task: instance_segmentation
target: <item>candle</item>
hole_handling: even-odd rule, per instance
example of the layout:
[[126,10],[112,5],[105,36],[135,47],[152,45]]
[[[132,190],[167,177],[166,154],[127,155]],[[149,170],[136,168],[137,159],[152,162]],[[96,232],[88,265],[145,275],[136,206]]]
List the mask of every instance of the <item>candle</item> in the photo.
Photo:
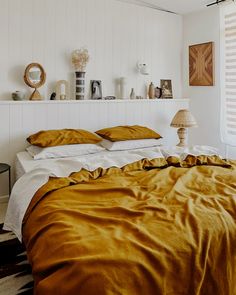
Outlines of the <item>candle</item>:
[[65,84],[61,84],[61,95],[65,95],[66,94],[65,89]]

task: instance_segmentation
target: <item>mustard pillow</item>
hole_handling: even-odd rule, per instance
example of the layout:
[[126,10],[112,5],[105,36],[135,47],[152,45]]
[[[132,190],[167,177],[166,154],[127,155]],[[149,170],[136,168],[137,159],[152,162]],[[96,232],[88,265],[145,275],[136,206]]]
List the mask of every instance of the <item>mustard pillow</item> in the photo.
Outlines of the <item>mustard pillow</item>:
[[104,138],[113,142],[118,141],[130,140],[145,139],[157,139],[161,138],[161,136],[153,130],[149,128],[137,125],[133,125],[135,126],[120,126],[102,129],[95,132],[97,134],[103,138]]
[[92,144],[100,142],[102,139],[90,132],[82,129],[63,129],[59,130],[50,130],[40,131],[28,137],[27,140],[30,144],[35,145],[41,147],[49,147],[62,145],[77,144]]

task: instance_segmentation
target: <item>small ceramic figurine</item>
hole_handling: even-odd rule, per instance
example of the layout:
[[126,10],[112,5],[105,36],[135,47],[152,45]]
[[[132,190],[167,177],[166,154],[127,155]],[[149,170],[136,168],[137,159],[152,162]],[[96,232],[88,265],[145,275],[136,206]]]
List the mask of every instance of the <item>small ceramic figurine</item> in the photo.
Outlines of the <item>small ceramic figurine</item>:
[[114,96],[107,96],[103,98],[106,100],[113,100],[117,98]]
[[20,101],[24,99],[25,98],[25,94],[23,92],[19,91],[16,91],[12,93],[12,99],[16,101]]
[[56,92],[53,92],[50,97],[50,100],[56,100]]
[[132,87],[130,95],[130,99],[136,99],[136,95],[134,91],[134,87],[133,89]]
[[158,87],[156,87],[155,90],[155,98],[161,98],[162,96],[162,89]]

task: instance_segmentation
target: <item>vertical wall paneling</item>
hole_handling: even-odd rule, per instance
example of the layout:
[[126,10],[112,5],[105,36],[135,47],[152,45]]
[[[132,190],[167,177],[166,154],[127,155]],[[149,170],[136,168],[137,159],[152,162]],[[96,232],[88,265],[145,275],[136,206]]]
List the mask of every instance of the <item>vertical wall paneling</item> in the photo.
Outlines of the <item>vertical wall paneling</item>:
[[8,69],[9,61],[9,25],[8,21],[9,9],[9,4],[8,0],[1,0],[0,5],[1,3],[0,16],[0,35],[1,39],[0,54],[1,75],[0,81],[1,97],[5,97],[9,96],[7,92],[7,88],[6,85],[9,85],[8,78],[8,73],[9,67]]
[[[23,73],[25,68],[27,64],[31,63],[34,59],[34,55],[33,51],[35,46],[37,46],[38,42],[37,36],[32,28],[32,24],[37,21],[34,20],[34,15],[33,11],[35,11],[34,6],[34,1],[29,0],[20,1],[20,9],[17,14],[20,14],[21,20],[20,34],[19,36],[20,38],[18,46],[20,47],[20,59],[16,61],[15,66],[18,66],[18,70],[16,71],[16,75],[19,81],[18,90],[25,89],[23,79]],[[18,89],[14,89],[13,85],[11,84],[12,88],[9,88],[9,91],[17,90]],[[14,51],[14,44],[10,44],[13,48]],[[45,11],[47,11],[47,7],[45,5]],[[44,47],[46,44],[44,41]],[[41,34],[42,37],[42,31]],[[46,62],[45,61],[40,62]],[[10,18],[9,21],[10,23]]]
[[7,146],[5,148],[10,151],[10,155],[12,154],[16,154],[19,149],[20,148],[24,148],[24,144],[22,144],[22,136],[23,132],[22,119],[23,114],[22,113],[22,107],[23,106],[11,105],[9,107],[9,115],[10,117],[8,118],[9,124],[9,146],[5,145]]
[[[18,90],[25,91],[28,98],[32,90],[23,82],[23,76],[26,65],[32,62],[40,62],[45,69],[47,76],[46,84],[38,90],[48,100],[55,87],[56,80],[67,79],[70,84],[70,98],[74,99],[75,88],[74,83],[74,70],[71,63],[71,51],[84,46],[88,48],[90,56],[90,61],[86,69],[86,98],[90,97],[89,84],[92,79],[102,80],[103,96],[112,95],[119,97],[118,79],[123,76],[127,78],[126,95],[128,99],[132,87],[137,95],[146,96],[147,85],[152,81],[155,85],[159,85],[161,78],[172,79],[174,98],[182,98],[181,58],[183,29],[182,24],[182,17],[135,5],[112,0],[0,0],[0,35],[1,39],[0,54],[1,75],[0,80],[0,124],[1,128],[0,137],[0,161],[13,164],[15,153],[25,148],[25,139],[28,135],[41,129],[66,128],[84,128],[93,130],[107,126],[121,124],[146,124],[154,127],[160,123],[162,129],[167,135],[167,141],[174,141],[176,131],[167,127],[173,111],[183,105],[181,101],[170,102],[158,101],[154,109],[153,102],[136,101],[102,102],[38,102],[11,102],[11,92]],[[137,72],[136,64],[139,60],[148,63],[150,68],[150,76],[142,76]],[[7,187],[2,185],[6,179],[4,174],[0,178],[0,195],[7,192]],[[3,101],[9,100],[9,104]]]
[[[5,159],[9,160],[9,152],[10,134],[10,122],[9,117],[10,119],[10,114],[9,105],[2,105],[0,109],[0,124],[1,128],[0,137],[0,154],[1,160]],[[7,124],[7,125],[4,124],[8,123]]]
[[[0,124],[1,128],[0,133],[0,162],[9,162],[11,153],[10,148],[9,150],[10,144],[10,132],[9,115],[10,111],[9,109],[9,105],[2,105],[0,109]],[[0,195],[8,194],[7,193],[7,187],[8,179],[6,173],[0,175]],[[8,123],[8,124],[5,123],[9,122]]]
[[58,110],[59,106],[56,102],[56,104],[51,103],[53,104],[48,104],[46,110],[46,118],[47,130],[50,125],[51,130],[52,129],[56,129],[58,125],[59,119],[59,112]]
[[[0,137],[0,162],[6,162],[14,166],[14,161],[16,153],[25,149],[27,144],[26,139],[29,135],[41,130],[67,128],[81,128],[93,131],[110,126],[123,125],[132,125],[136,124],[145,125],[155,129],[163,136],[166,144],[175,144],[177,141],[176,130],[170,127],[170,122],[176,112],[181,108],[188,108],[189,101],[185,99],[175,99],[173,100],[130,100],[108,101],[96,101],[89,100],[80,102],[74,101],[67,101],[17,102],[8,101],[0,102],[0,124],[1,128]],[[7,194],[7,180],[4,175],[0,177],[0,195]]]
[[[8,85],[15,85],[16,88],[20,87],[21,83],[21,80],[18,76],[18,72],[20,69],[19,60],[21,60],[21,22],[22,22],[20,1],[10,0],[8,2],[8,19],[4,26],[8,26],[8,50],[7,54],[4,58],[8,57],[8,67],[7,71],[8,75]],[[5,46],[7,45],[4,40],[1,40],[1,45]],[[3,91],[5,91],[1,89]]]
[[[71,51],[84,46],[90,51],[90,61],[86,70],[86,97],[90,97],[89,88],[89,82],[93,79],[102,79],[104,96],[109,95],[119,96],[117,84],[117,79],[123,76],[127,77],[127,98],[133,86],[137,95],[145,95],[146,86],[152,81],[158,86],[160,78],[169,78],[173,80],[174,96],[178,98],[182,97],[181,82],[181,62],[180,58],[182,47],[182,17],[135,5],[114,0],[0,0],[0,34],[1,38],[0,59],[1,68],[0,91],[0,100],[10,100],[12,91],[21,90],[27,91],[27,98],[31,90],[24,84],[23,75],[26,65],[34,61],[41,63],[44,67],[47,74],[47,83],[39,89],[45,99],[49,99],[50,95],[55,89],[55,81],[63,79],[70,81],[71,98],[74,98],[74,70],[71,64]],[[151,75],[146,77],[137,73],[136,64],[138,60],[149,63]]]

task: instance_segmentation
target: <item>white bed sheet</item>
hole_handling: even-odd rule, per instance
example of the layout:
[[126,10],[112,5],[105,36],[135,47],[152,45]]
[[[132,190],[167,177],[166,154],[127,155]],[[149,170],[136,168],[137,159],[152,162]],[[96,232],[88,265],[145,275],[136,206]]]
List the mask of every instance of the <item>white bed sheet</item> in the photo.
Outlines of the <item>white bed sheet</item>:
[[[116,158],[115,162],[117,165],[122,164],[116,161],[122,155],[135,155],[135,157],[138,155],[150,157],[155,157],[161,151],[164,157],[173,156],[179,156],[184,159],[187,154],[199,155],[204,154],[211,155],[218,154],[218,150],[212,147],[195,145],[195,146],[184,148],[180,148],[176,146],[168,146],[154,147],[139,149],[123,151],[105,151],[98,153],[80,156],[75,157],[59,158],[54,159],[34,160],[30,154],[26,151],[21,152],[17,153],[15,162],[16,174],[16,180],[17,180],[26,173],[32,170],[39,168],[47,168],[54,171],[57,176],[67,176],[70,172],[70,168],[65,169],[64,164],[67,165],[73,162],[74,166],[77,161],[84,163],[89,159],[93,161],[97,161],[97,156],[101,155],[104,160],[105,155],[110,158],[112,157]],[[125,162],[122,162],[124,165],[127,164],[125,159]],[[73,168],[77,170],[77,165]],[[103,160],[100,164],[104,164]],[[54,169],[56,165],[57,169]]]
[[52,173],[59,177],[67,176],[72,172],[79,171],[82,167],[89,170],[94,170],[99,167],[107,168],[113,165],[118,167],[122,167],[122,166],[145,157],[149,158],[160,157],[162,156],[161,152],[159,147],[153,147],[149,148],[121,151],[104,151],[97,153],[85,155],[74,157],[58,158],[52,159],[34,160],[30,154],[26,151],[21,152],[17,153],[16,158],[16,178],[17,180],[26,173],[36,169],[41,169],[47,168]]
[[[21,152],[17,153],[15,163],[16,172],[15,170],[16,177],[16,181],[17,180],[26,173],[28,173],[28,172],[39,168],[43,168],[47,167],[48,169],[52,169],[56,164],[56,166],[60,164],[63,168],[63,161],[68,162],[68,160],[73,160],[75,161],[80,159],[85,156],[75,157],[60,158],[52,159],[34,160],[30,154],[26,151]],[[65,176],[64,172],[61,176]]]
[[17,180],[27,172],[32,169],[33,169],[35,163],[31,161],[33,160],[32,158],[27,151],[25,151],[17,153],[15,161],[15,172],[16,180]]
[[[52,159],[34,160],[32,157],[27,151],[25,151],[17,153],[15,161],[15,170],[16,180],[17,180],[26,173],[35,169],[48,167],[49,169],[55,165],[59,165],[57,163],[57,160],[62,160],[62,164],[63,162],[63,160],[74,159],[78,158],[80,157],[74,157],[60,158]],[[79,158],[83,157],[85,156],[79,156],[81,157]],[[61,161],[58,162],[61,163]]]
[[104,151],[99,153],[75,157],[54,159],[42,160],[35,160],[26,152],[21,152],[17,154],[18,166],[22,166],[19,171],[19,176],[22,175],[15,184],[12,190],[3,229],[13,231],[21,242],[22,237],[21,230],[23,217],[33,196],[40,187],[47,182],[50,176],[63,177],[68,176],[70,173],[79,171],[83,168],[92,171],[100,167],[105,168],[114,167],[121,167],[125,165],[145,158],[149,159],[167,157],[171,155],[176,155],[182,158],[189,153],[194,155],[198,155],[202,154],[209,155],[217,154],[217,150],[213,148],[204,146],[194,146],[196,147],[186,149],[173,147],[156,147],[132,150],[124,151]]
[[114,167],[112,166],[121,167],[132,162],[147,158],[151,159],[163,157],[159,147],[153,147],[151,148],[123,151],[106,151],[94,154],[75,157],[43,160],[33,160],[33,158],[25,152],[21,152],[17,154],[17,158],[18,166],[20,166],[20,174],[24,173],[16,182],[12,190],[4,223],[4,229],[9,230],[14,232],[20,241],[22,240],[21,230],[22,222],[24,215],[33,196],[40,187],[47,182],[50,176],[63,177],[67,176],[73,172],[79,171],[83,168],[92,171],[100,167],[105,168]]

